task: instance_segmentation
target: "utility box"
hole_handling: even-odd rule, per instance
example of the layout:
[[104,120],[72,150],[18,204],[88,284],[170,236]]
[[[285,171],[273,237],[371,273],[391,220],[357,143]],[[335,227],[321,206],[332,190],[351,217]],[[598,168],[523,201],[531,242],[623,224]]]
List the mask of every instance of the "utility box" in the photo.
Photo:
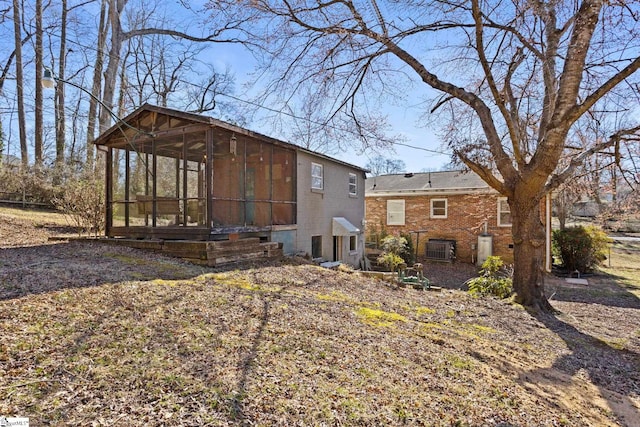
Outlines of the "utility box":
[[493,236],[486,234],[482,234],[478,236],[477,255],[477,265],[481,266],[488,257],[492,256]]

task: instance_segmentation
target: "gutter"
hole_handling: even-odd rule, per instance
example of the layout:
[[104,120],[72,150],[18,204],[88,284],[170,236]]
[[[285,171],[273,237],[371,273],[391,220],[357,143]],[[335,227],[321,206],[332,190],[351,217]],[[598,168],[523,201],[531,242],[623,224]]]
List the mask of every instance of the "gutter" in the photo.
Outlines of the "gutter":
[[440,189],[418,190],[383,191],[377,191],[369,193],[365,192],[365,197],[380,197],[389,196],[393,197],[400,196],[418,196],[422,195],[426,196],[431,195],[448,195],[471,194],[500,194],[496,191],[489,188],[454,188],[452,189]]

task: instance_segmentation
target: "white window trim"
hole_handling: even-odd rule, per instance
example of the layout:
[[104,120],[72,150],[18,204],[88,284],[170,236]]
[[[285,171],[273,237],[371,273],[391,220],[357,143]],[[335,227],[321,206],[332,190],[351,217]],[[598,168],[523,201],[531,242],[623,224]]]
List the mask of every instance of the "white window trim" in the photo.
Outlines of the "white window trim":
[[[439,219],[446,219],[448,216],[448,199],[439,198],[437,199],[430,199],[430,218]],[[438,215],[434,214],[434,202],[440,202],[443,201],[445,202],[444,210],[445,208],[445,214],[443,215]]]
[[[356,235],[349,235],[349,254],[352,255],[357,253],[358,249],[358,236]],[[355,249],[351,249],[351,239],[353,238],[355,243],[354,248]]]
[[[405,199],[392,199],[387,201],[387,222],[386,220],[387,225],[405,225]],[[393,205],[395,204],[397,208],[398,208],[396,212],[399,213],[401,206],[401,220],[400,218],[394,221],[390,221],[390,216],[391,212],[390,208],[390,204]]]
[[[324,169],[323,164],[311,162],[311,189],[316,190],[324,190]],[[319,178],[321,179],[321,183],[320,187],[316,187],[314,184],[314,178]],[[316,166],[320,168],[321,172],[321,175],[314,175],[314,169],[316,169]]]
[[[507,197],[498,197],[497,202],[497,225],[500,227],[511,227],[512,223],[503,224],[501,221],[501,214],[504,212],[501,209],[502,202],[507,202]],[[510,211],[509,209],[509,213],[511,213]],[[507,204],[509,207],[508,202]]]
[[[352,196],[357,196],[358,190],[358,182],[357,175],[354,173],[349,173],[349,195]],[[351,182],[352,178],[354,179],[354,183]],[[352,185],[354,190],[352,192]]]

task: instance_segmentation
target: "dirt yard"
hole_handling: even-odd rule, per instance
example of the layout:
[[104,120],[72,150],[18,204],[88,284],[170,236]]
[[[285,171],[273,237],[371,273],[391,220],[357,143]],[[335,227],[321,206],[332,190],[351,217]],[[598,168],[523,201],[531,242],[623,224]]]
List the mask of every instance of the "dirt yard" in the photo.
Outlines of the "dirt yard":
[[47,242],[49,236],[70,231],[59,217],[0,208],[0,416],[29,416],[31,425],[199,426],[302,425],[551,426],[640,426],[640,244],[618,244],[612,249],[611,266],[588,278],[588,285],[570,285],[560,278],[549,277],[546,290],[559,315],[534,315],[506,301],[473,298],[457,289],[475,271],[471,265],[428,264],[427,275],[434,284],[446,287],[440,293],[401,289],[352,273],[327,270],[298,260],[213,270],[151,253],[92,242]]

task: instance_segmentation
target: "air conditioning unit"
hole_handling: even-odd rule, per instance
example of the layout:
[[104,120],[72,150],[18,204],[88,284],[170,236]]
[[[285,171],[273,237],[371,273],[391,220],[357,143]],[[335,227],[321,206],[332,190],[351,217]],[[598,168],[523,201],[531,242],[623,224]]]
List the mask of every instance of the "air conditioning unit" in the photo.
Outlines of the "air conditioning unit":
[[437,239],[429,239],[426,245],[426,258],[430,260],[442,261],[447,262],[453,262],[455,259],[455,252],[456,242],[455,240]]

